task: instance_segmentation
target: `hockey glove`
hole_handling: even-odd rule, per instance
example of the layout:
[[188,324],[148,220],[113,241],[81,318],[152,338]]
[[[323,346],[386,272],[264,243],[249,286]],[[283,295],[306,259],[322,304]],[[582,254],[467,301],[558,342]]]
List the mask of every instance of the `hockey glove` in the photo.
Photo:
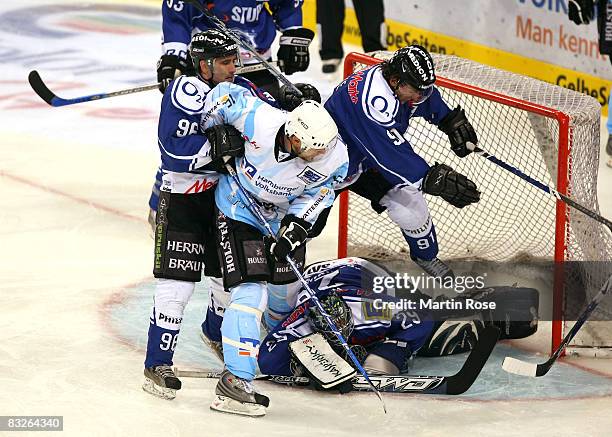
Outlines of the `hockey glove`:
[[294,251],[306,241],[308,230],[311,226],[308,222],[293,215],[286,215],[281,222],[281,227],[277,235],[276,240],[270,244],[269,251],[274,256],[277,261],[286,261],[286,257]]
[[583,24],[588,24],[594,17],[594,0],[569,0],[568,5],[568,16],[574,23],[578,25]]
[[244,155],[245,150],[244,145],[245,141],[242,133],[233,126],[228,124],[222,125],[215,125],[205,130],[205,134],[209,141],[211,150],[210,154],[212,161],[208,166],[209,168],[222,173],[227,173],[225,165],[230,159]]
[[473,127],[467,119],[464,111],[459,105],[446,116],[442,119],[438,126],[441,131],[448,135],[452,151],[461,158],[465,157],[473,151],[473,146],[471,149],[468,145],[475,146],[478,142],[477,135]]
[[436,163],[428,172],[422,182],[422,189],[425,193],[441,197],[455,207],[462,208],[480,200],[480,193],[477,189],[475,183],[463,175],[455,171],[448,165]]
[[296,92],[286,85],[282,86],[279,91],[278,101],[282,109],[288,111],[292,111],[301,103],[305,100],[314,100],[319,103],[321,103],[321,96],[317,89],[313,85],[302,83],[295,83],[295,87],[302,93],[301,97],[294,93]]
[[159,83],[159,89],[163,94],[171,82],[171,81],[183,74],[193,74],[193,69],[190,56],[188,55],[187,59],[181,58],[175,55],[169,55],[162,55],[157,64],[157,79]]
[[314,31],[304,28],[289,29],[282,33],[279,41],[280,45],[277,55],[279,67],[285,74],[290,75],[296,72],[305,71],[309,65],[309,55],[308,48],[314,36]]

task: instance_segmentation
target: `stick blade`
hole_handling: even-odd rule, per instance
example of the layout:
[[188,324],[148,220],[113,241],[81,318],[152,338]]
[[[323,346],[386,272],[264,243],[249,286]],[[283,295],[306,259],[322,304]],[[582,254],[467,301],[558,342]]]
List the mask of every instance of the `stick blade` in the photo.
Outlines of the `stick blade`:
[[532,377],[537,377],[538,364],[529,363],[512,357],[505,357],[503,362],[502,367],[506,372],[525,376]]
[[42,99],[47,103],[52,106],[54,106],[53,102],[56,96],[44,83],[38,72],[35,69],[28,74],[28,80],[32,88],[36,93]]

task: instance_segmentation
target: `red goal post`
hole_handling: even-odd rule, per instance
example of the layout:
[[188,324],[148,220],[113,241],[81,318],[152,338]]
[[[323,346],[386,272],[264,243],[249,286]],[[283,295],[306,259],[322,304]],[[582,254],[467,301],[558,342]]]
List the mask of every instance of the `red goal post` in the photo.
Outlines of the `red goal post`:
[[[600,105],[592,97],[526,77],[453,56],[433,54],[437,77],[436,85],[451,108],[460,103],[478,132],[480,144],[484,149],[537,179],[593,209],[598,211],[596,190],[599,147]],[[483,194],[481,203],[458,211],[437,198],[427,198],[438,233],[441,259],[477,259],[507,261],[521,257],[557,261],[609,261],[612,257],[612,239],[603,226],[533,187],[482,158],[473,156],[460,160],[452,154],[445,135],[438,132],[435,126],[413,119],[406,136],[415,149],[429,162],[444,162],[476,181]],[[361,256],[382,260],[407,259],[407,247],[397,228],[385,215],[378,216],[370,210],[369,205],[357,196],[345,192],[340,195],[338,257]],[[564,330],[564,284],[555,283],[553,299],[552,350],[559,346]],[[390,56],[390,52],[377,52],[372,56],[351,52],[345,59],[344,76],[380,62]],[[590,287],[586,295],[593,296],[605,278],[607,265],[586,271]],[[577,338],[576,346],[612,347],[612,335],[603,340],[597,333],[594,338]]]

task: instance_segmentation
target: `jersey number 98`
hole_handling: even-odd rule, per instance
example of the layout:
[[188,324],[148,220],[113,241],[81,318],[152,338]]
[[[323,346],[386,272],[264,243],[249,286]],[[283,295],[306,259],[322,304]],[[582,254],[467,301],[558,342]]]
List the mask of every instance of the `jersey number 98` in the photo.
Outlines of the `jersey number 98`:
[[175,134],[179,137],[183,137],[189,135],[195,135],[198,131],[198,122],[191,122],[186,119],[181,119],[178,123],[178,128]]

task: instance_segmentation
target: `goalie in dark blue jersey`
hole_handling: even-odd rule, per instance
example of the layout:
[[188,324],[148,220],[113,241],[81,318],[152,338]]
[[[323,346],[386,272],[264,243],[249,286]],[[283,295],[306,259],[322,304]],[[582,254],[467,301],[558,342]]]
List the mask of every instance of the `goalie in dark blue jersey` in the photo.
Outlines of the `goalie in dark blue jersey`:
[[[478,340],[480,331],[489,323],[502,328],[502,338],[522,338],[533,334],[537,328],[538,293],[536,289],[501,286],[475,289],[461,295],[432,298],[415,289],[409,291],[387,287],[380,293],[373,292],[376,278],[388,277],[393,275],[375,263],[359,258],[347,258],[312,264],[304,272],[307,281],[368,373],[398,375],[407,372],[411,357],[416,356],[443,356],[472,350]],[[261,373],[272,375],[297,376],[309,375],[318,388],[347,390],[351,385],[346,383],[355,373],[351,363],[319,311],[312,303],[306,290],[302,289],[297,295],[297,302],[292,312],[267,334],[259,349],[258,363]],[[206,320],[202,326],[204,338],[220,352],[220,328],[225,297],[222,289],[212,293]],[[464,301],[468,299],[483,302],[496,302],[496,310],[473,310],[467,308],[437,311],[426,308],[420,302]],[[309,353],[313,345],[330,362],[334,363],[334,372],[324,371],[316,362],[322,358]],[[415,302],[414,309],[408,308],[408,301]]]

